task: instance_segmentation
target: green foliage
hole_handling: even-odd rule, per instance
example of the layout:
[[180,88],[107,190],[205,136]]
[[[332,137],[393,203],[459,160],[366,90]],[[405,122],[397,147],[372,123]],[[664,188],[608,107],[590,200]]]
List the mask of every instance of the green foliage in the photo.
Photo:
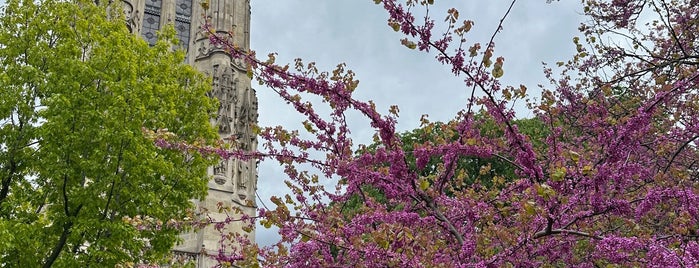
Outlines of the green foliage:
[[371,198],[375,202],[385,204],[387,200],[382,192],[376,188],[368,185],[364,185],[361,189],[363,196],[356,194],[352,195],[349,199],[342,204],[342,210],[343,216],[348,219],[352,218],[358,214],[361,214],[361,210],[365,203],[364,199]]
[[[406,153],[406,161],[412,171],[416,171],[422,178],[439,173],[443,159],[437,156],[433,156],[423,169],[417,170],[415,157],[413,153],[414,149],[420,146],[429,146],[446,142],[455,142],[460,138],[456,128],[456,120],[448,123],[436,122],[426,123],[423,127],[409,131],[400,134],[402,148]],[[478,182],[487,188],[493,187],[493,178],[501,177],[508,181],[516,180],[515,167],[506,161],[496,157],[484,158],[463,156],[458,159],[456,169],[457,173],[461,172],[467,176],[464,184],[469,185]],[[513,124],[517,126],[520,132],[531,140],[536,150],[542,152],[545,148],[544,140],[550,131],[538,117],[513,120]],[[495,138],[503,136],[505,131],[498,127],[494,120],[485,113],[481,112],[475,116],[474,121],[479,130],[482,137]],[[375,151],[378,143],[369,146],[364,150]],[[472,141],[466,139],[466,144]]]
[[[432,186],[429,179],[444,171],[444,161],[441,156],[432,156],[423,169],[417,168],[414,150],[421,146],[429,146],[458,141],[460,137],[456,130],[457,120],[448,123],[436,122],[426,122],[422,127],[399,134],[403,150],[406,155],[405,159],[411,171],[416,173],[422,178],[420,188],[426,189]],[[478,183],[485,189],[495,190],[504,188],[508,183],[516,180],[517,176],[515,172],[516,168],[510,162],[496,157],[484,158],[472,156],[460,156],[456,162],[455,175],[464,178],[459,180],[452,180],[453,184],[458,181],[460,185],[449,185],[446,191],[452,196],[454,191],[458,191],[471,187],[474,183]],[[361,189],[361,194],[353,194],[342,206],[343,217],[351,218],[360,213],[366,199],[370,199],[374,202],[387,205],[388,210],[397,209],[402,209],[403,204],[389,204],[383,193],[376,188],[365,184]],[[541,119],[536,117],[513,120],[513,124],[517,126],[518,130],[530,140],[537,151],[544,152],[546,148],[544,140],[549,134],[549,130]],[[482,137],[491,138],[501,137],[505,133],[487,113],[481,112],[475,116],[474,121]],[[381,143],[375,143],[360,150],[356,153],[375,152]],[[476,141],[465,140],[466,144]]]
[[[181,220],[186,217],[193,198],[202,198],[206,192],[206,169],[212,160],[197,154],[185,154],[159,148],[142,133],[142,129],[168,129],[187,142],[209,143],[217,136],[208,121],[215,105],[206,95],[209,85],[205,77],[183,63],[184,53],[172,51],[174,30],[166,31],[154,47],[129,32],[115,9],[108,15],[108,8],[83,1],[76,2],[12,0],[6,3],[0,18],[0,213],[0,262],[5,267],[27,267],[50,266],[61,267],[114,266],[120,263],[161,260],[176,241],[179,229],[165,223],[171,220]],[[159,224],[157,228],[143,230],[123,219],[141,216]]]

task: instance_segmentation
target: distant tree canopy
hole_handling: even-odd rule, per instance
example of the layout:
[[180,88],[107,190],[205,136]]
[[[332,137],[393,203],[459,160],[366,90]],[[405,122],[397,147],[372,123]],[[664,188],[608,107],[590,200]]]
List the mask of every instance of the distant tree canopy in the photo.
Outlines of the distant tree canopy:
[[[440,169],[445,169],[442,156],[431,156],[429,161],[420,168],[417,167],[414,152],[415,148],[432,146],[446,142],[457,142],[460,138],[457,127],[459,122],[451,121],[446,123],[423,121],[423,127],[399,134],[403,150],[406,152],[406,160],[410,168],[422,176],[427,176],[441,173]],[[455,169],[466,176],[463,183],[467,186],[477,183],[487,188],[492,187],[495,179],[501,184],[505,181],[511,181],[516,178],[515,167],[506,161],[506,156],[493,156],[486,158],[471,156],[461,156],[457,162]],[[519,130],[541,149],[544,145],[543,140],[548,132],[542,121],[536,118],[513,120],[514,125],[519,126]],[[497,127],[493,119],[483,112],[475,115],[475,126],[480,132],[481,136],[492,139],[503,136],[503,130]],[[379,145],[375,143],[367,148],[374,149]],[[466,143],[475,143],[475,140],[467,140]]]
[[[0,260],[1,267],[112,267],[121,263],[161,260],[171,249],[181,228],[173,222],[187,218],[192,198],[202,198],[206,192],[206,168],[212,161],[195,153],[185,153],[158,148],[146,133],[167,129],[176,133],[180,139],[196,144],[206,144],[217,136],[208,121],[215,105],[206,95],[210,85],[206,78],[185,64],[183,52],[173,52],[174,30],[165,31],[154,47],[129,32],[120,18],[120,5],[108,12],[106,2],[98,6],[89,1],[38,1],[7,0],[3,6],[0,21]],[[145,230],[136,228],[147,224],[152,227]]]
[[[486,158],[471,156],[460,156],[453,167],[455,176],[448,180],[453,183],[447,183],[448,192],[458,191],[473,187],[488,190],[498,190],[506,187],[508,183],[517,179],[516,168],[506,159],[510,156],[493,156]],[[419,128],[398,134],[401,146],[405,153],[405,159],[411,171],[423,177],[433,179],[424,181],[429,184],[435,182],[433,177],[443,173],[446,168],[443,159],[443,155],[433,156],[418,169],[414,150],[450,142],[456,142],[460,140],[457,121],[444,122],[430,122],[423,118],[423,125]],[[548,136],[549,130],[538,117],[513,120],[513,123],[518,126],[522,134],[526,135],[540,153],[545,149],[544,139]],[[387,201],[379,189],[366,185],[361,188],[363,194],[356,194],[349,198],[342,208],[344,214],[354,214],[360,205],[365,202],[365,198],[369,197],[380,203]],[[482,112],[475,114],[474,120],[478,123],[474,127],[479,129],[481,136],[493,139],[503,135],[503,130],[499,128],[487,113]],[[360,148],[357,153],[375,152],[383,144],[376,142],[368,146]],[[464,141],[468,143],[476,141]]]

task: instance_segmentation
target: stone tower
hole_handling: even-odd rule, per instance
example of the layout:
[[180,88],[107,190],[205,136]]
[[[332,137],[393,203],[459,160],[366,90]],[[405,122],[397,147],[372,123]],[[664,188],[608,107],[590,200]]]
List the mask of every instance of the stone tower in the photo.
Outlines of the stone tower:
[[[219,99],[220,106],[216,117],[211,119],[223,140],[234,140],[232,147],[252,151],[256,150],[257,144],[256,136],[252,131],[251,125],[257,122],[257,99],[243,62],[233,59],[219,47],[211,46],[206,36],[200,32],[205,16],[215,30],[222,32],[232,31],[235,44],[244,49],[249,49],[250,9],[250,0],[124,0],[127,23],[132,32],[141,36],[152,45],[158,40],[156,33],[163,25],[174,24],[181,48],[187,51],[187,63],[212,77],[213,89],[210,96]],[[237,207],[246,215],[255,215],[255,193],[257,182],[257,164],[255,160],[241,161],[232,159],[223,161],[209,169],[208,195],[204,201],[195,201],[199,211],[209,211],[199,215],[217,221],[225,219],[226,214],[218,213],[218,206]],[[196,263],[198,267],[210,267],[215,263],[203,253],[214,254],[218,252],[221,234],[210,226],[201,231],[183,235],[184,242],[175,248],[175,253],[180,257]],[[228,226],[227,232],[242,232],[242,225],[234,222]],[[208,10],[202,9],[201,1],[208,1]],[[254,242],[254,231],[248,234]],[[237,218],[241,215],[230,215]]]

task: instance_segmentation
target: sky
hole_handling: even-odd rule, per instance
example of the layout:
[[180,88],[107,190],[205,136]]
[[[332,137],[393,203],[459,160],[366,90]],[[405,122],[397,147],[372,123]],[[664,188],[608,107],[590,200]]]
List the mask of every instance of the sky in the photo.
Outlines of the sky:
[[[393,31],[387,24],[388,13],[372,0],[252,0],[251,5],[251,47],[261,59],[270,52],[277,52],[277,63],[293,63],[294,58],[301,58],[306,62],[315,61],[320,70],[330,71],[338,64],[343,62],[356,73],[360,82],[354,96],[361,100],[374,100],[379,112],[385,113],[391,105],[398,105],[400,112],[397,128],[400,132],[418,128],[420,116],[427,113],[431,121],[447,121],[453,118],[459,110],[464,109],[470,89],[464,85],[463,78],[452,75],[450,68],[442,65],[434,59],[434,54],[407,49],[399,43],[404,36]],[[503,84],[517,86],[524,84],[534,96],[538,95],[538,84],[548,85],[542,72],[542,61],[554,66],[556,62],[569,60],[576,51],[572,41],[583,18],[579,1],[561,1],[548,4],[546,0],[518,0],[503,25],[503,29],[495,39],[496,45],[495,56],[505,57]],[[447,9],[453,7],[459,9],[460,19],[474,20],[475,24],[467,38],[470,45],[474,42],[487,43],[511,1],[499,0],[440,0],[430,13],[437,20],[445,18]],[[264,126],[281,126],[298,130],[303,119],[269,89],[254,84],[259,102],[259,125]],[[269,204],[269,196],[286,194],[283,182],[285,176],[278,164],[266,160],[259,166],[258,193],[262,202]],[[373,132],[366,121],[357,116],[349,118],[354,144],[370,143]],[[256,241],[263,246],[279,240],[276,231],[257,226]],[[517,110],[518,117],[528,117],[532,114],[523,107]]]

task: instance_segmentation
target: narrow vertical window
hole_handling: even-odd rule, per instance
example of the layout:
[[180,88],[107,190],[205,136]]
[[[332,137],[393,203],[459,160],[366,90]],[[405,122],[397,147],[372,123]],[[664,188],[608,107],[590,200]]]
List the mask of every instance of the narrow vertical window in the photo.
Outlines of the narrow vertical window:
[[162,0],[146,0],[144,12],[143,26],[141,31],[142,35],[151,46],[155,44],[157,40],[157,32],[160,28],[160,20],[161,12]]
[[175,27],[179,41],[180,46],[187,52],[188,49],[190,38],[191,17],[192,11],[192,0],[176,0],[176,6]]

